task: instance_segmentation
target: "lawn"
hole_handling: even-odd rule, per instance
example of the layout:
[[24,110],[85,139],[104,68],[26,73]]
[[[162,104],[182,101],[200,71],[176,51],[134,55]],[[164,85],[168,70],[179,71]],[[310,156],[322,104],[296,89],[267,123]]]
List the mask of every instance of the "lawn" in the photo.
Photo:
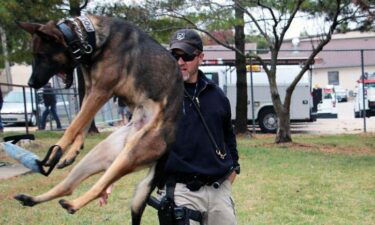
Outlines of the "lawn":
[[[274,135],[258,135],[253,138],[238,137],[238,146],[242,171],[236,180],[233,189],[238,221],[238,225],[259,224],[275,225],[284,224],[321,224],[366,225],[375,224],[375,134],[358,134],[354,135],[317,136],[307,135],[294,135],[292,144],[277,145],[273,143]],[[99,208],[97,201],[91,203],[73,215],[69,214],[59,206],[56,200],[30,208],[22,206],[11,197],[18,193],[25,193],[33,195],[37,195],[45,192],[58,183],[72,169],[70,167],[62,170],[56,170],[47,178],[38,174],[29,174],[0,181],[0,224],[50,225],[73,224],[130,224],[130,215],[129,206],[135,184],[145,175],[145,171],[130,175],[117,182],[107,205]],[[37,140],[28,147],[42,157],[47,148],[55,142],[62,133],[46,132],[36,132]],[[89,189],[99,177],[95,176],[83,183],[72,195],[64,198],[72,199],[77,197]],[[88,137],[79,159],[91,148],[108,134],[102,134]],[[155,209],[147,207],[143,220],[143,224],[158,225]],[[0,151],[0,161],[10,161],[7,157]]]

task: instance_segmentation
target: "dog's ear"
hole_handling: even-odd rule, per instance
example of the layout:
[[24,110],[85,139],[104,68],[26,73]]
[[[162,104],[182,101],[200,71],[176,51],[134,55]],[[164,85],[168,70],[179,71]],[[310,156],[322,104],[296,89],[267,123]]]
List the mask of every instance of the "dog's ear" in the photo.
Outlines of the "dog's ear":
[[38,30],[35,31],[35,33],[43,39],[49,41],[53,41],[61,44],[66,47],[68,47],[67,43],[65,42],[64,37],[61,31],[56,27],[56,23],[53,21],[49,21],[47,24],[40,26]]
[[15,21],[15,22],[18,26],[26,31],[31,34],[33,34],[43,25],[34,23],[21,22]]

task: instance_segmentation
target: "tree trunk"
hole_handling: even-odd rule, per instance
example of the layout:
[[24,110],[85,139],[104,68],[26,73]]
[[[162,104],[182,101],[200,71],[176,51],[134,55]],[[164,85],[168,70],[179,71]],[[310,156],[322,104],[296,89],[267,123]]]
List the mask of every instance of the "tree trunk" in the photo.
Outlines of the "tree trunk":
[[278,143],[285,143],[292,142],[290,124],[290,110],[285,110],[284,108],[284,111],[278,114],[278,127],[275,142]]
[[[236,111],[236,118],[235,125],[237,133],[247,133],[247,103],[248,99],[247,92],[246,67],[246,58],[242,55],[236,52],[235,57],[235,63],[237,74],[237,81],[236,88],[237,86]],[[244,22],[244,13],[242,9],[237,6],[235,8],[235,16],[238,21],[240,21],[235,27],[235,47],[241,51],[241,52],[245,52],[245,42],[244,25],[243,20]]]

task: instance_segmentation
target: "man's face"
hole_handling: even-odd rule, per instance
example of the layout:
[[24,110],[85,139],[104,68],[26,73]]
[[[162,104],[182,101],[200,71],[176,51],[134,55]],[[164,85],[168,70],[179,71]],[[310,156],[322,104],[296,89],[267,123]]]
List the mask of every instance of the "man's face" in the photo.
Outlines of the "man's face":
[[174,49],[172,53],[173,55],[176,59],[182,73],[184,82],[190,83],[194,83],[197,81],[198,75],[198,68],[201,63],[202,63],[204,55],[205,54],[201,53],[198,55],[188,55],[183,51],[178,49]]

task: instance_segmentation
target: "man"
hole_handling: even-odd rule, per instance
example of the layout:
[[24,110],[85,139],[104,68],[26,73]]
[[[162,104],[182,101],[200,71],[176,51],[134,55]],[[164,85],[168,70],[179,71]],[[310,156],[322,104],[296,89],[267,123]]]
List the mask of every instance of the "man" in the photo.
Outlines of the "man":
[[53,117],[56,122],[57,129],[61,129],[62,128],[61,125],[59,118],[57,114],[56,107],[56,97],[51,85],[51,83],[47,83],[43,88],[43,99],[45,107],[45,111],[43,112],[41,122],[40,129],[43,130],[45,129],[46,125],[47,115],[48,117],[49,112],[51,112]]
[[[175,143],[171,146],[165,167],[167,182],[169,178],[176,182],[174,193],[175,206],[184,207],[201,212],[203,217],[202,224],[207,225],[231,225],[236,224],[234,206],[231,194],[231,186],[239,170],[238,155],[236,147],[236,141],[231,121],[230,103],[220,88],[207,78],[198,68],[204,57],[202,40],[195,31],[188,29],[183,29],[177,31],[172,37],[170,48],[172,54],[180,67],[186,89],[183,105],[181,118],[178,124]],[[158,191],[160,200],[169,191],[164,188]],[[219,181],[223,181],[220,186],[212,184]],[[199,224],[198,222],[190,220],[191,225]],[[197,107],[203,116],[203,122],[197,109]],[[219,147],[220,151],[216,150],[215,145]],[[207,124],[207,129],[203,123]],[[210,133],[214,140],[210,137]]]
[[125,125],[130,121],[131,117],[131,113],[123,98],[121,97],[115,96],[114,99],[114,103],[117,99],[118,103],[118,113],[120,114],[121,118],[121,125]]
[[[202,225],[235,225],[236,221],[233,201],[231,195],[231,186],[239,170],[238,155],[236,147],[236,141],[231,121],[231,114],[229,101],[219,87],[209,80],[205,76],[198,68],[204,57],[202,40],[195,31],[188,29],[178,30],[173,36],[170,45],[171,52],[179,64],[185,85],[185,95],[180,119],[177,126],[176,137],[174,144],[170,146],[168,155],[165,162],[165,171],[164,181],[159,186],[158,197],[161,201],[160,205],[164,205],[163,201],[172,194],[176,206],[173,217],[178,217],[182,215],[202,215]],[[163,225],[188,224],[180,221],[176,223],[176,219],[169,220],[170,214],[159,211],[159,220]],[[107,191],[102,193],[100,200],[100,205],[106,204],[112,185]],[[201,224],[196,221],[197,216],[187,217],[191,225]],[[208,128],[206,129],[195,105],[198,107]],[[182,209],[182,214],[176,216],[176,208]],[[165,220],[160,218],[165,216]],[[216,144],[219,149],[215,148]]]

